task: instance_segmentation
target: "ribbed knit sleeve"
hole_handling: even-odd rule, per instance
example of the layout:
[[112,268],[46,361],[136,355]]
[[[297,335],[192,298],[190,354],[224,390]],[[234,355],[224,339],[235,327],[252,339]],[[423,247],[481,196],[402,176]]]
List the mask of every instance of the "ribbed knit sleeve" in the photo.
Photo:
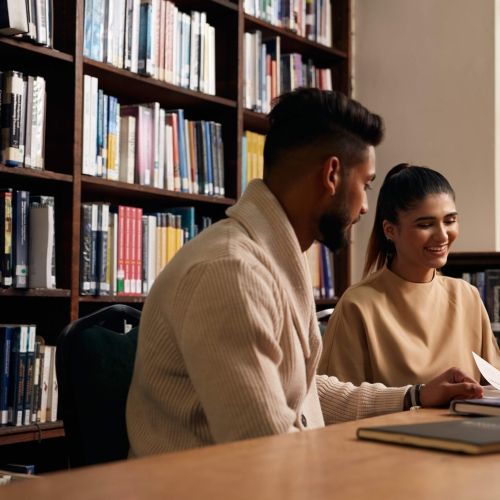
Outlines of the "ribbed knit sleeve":
[[330,424],[395,412],[403,411],[404,395],[410,386],[390,388],[378,383],[374,384],[362,383],[359,387],[347,382],[341,382],[335,377],[323,375],[318,375],[316,380],[321,406],[326,425]]
[[177,339],[189,377],[199,398],[215,443],[294,431],[295,412],[288,406],[278,368],[288,353],[283,353],[277,337],[282,321],[276,300],[279,295],[273,283],[261,266],[251,266],[240,260],[222,258],[209,264],[198,264],[184,280],[174,307],[183,317],[178,321],[179,327]]

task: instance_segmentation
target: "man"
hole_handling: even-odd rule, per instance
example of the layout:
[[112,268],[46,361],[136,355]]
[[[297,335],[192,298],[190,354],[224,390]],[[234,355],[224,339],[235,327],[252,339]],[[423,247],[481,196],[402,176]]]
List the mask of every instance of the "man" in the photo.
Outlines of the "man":
[[[228,218],[210,227],[183,248],[157,278],[145,303],[141,319],[136,360],[127,406],[127,423],[132,457],[260,436],[298,431],[340,421],[402,410],[406,393],[412,400],[406,406],[418,403],[416,387],[388,388],[380,384],[363,384],[357,387],[330,377],[316,375],[321,346],[309,273],[304,253],[316,238],[334,250],[345,244],[349,228],[368,210],[366,192],[375,176],[375,148],[384,136],[382,120],[342,94],[311,89],[301,89],[282,96],[270,114],[270,127],[264,151],[264,180],[253,181],[236,205],[227,210]],[[422,405],[442,404],[457,396],[472,397],[481,395],[481,388],[457,370],[452,369],[424,386],[420,394]]]

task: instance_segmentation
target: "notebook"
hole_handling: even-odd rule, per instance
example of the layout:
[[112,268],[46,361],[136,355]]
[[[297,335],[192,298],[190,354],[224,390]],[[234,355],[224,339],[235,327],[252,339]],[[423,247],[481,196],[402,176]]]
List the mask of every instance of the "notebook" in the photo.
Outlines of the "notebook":
[[455,400],[450,403],[450,413],[454,414],[465,415],[497,416],[500,416],[500,397],[494,398],[488,397],[490,398]]
[[493,417],[481,417],[459,420],[451,419],[444,421],[427,423],[363,427],[357,429],[357,438],[362,439],[420,447],[471,454],[478,454],[500,452],[500,416]]

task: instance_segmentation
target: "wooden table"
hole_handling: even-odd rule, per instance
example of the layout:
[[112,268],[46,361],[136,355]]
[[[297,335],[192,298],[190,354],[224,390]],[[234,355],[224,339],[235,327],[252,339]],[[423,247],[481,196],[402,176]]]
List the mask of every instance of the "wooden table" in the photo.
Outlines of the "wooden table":
[[471,456],[356,440],[355,433],[358,426],[432,421],[455,418],[447,414],[446,410],[417,410],[331,426],[318,430],[251,440],[176,453],[167,454],[49,475],[37,480],[27,481],[0,488],[1,500],[24,500],[30,498],[38,500],[78,499],[183,499],[312,499],[424,499],[429,500],[500,499],[500,455]]

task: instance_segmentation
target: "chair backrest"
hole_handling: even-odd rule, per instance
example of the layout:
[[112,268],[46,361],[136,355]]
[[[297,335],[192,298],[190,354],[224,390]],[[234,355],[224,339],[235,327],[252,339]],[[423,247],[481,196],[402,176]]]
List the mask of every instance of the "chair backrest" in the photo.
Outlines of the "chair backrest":
[[[70,467],[77,467],[127,458],[129,446],[126,428],[125,413],[126,401],[134,364],[140,311],[122,304],[115,304],[70,323],[60,334],[57,344],[56,366],[59,389],[59,408],[63,419],[69,454]],[[128,333],[124,333],[124,321],[134,326]]]

